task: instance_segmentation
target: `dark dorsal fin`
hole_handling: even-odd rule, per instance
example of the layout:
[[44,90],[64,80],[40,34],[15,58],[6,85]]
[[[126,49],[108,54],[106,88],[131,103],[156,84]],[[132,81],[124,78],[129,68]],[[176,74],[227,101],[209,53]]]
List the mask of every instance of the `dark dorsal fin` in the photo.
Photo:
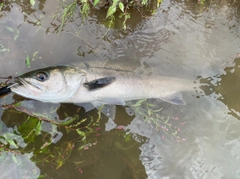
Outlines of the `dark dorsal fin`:
[[106,77],[98,79],[88,82],[84,83],[84,86],[89,90],[96,90],[94,89],[102,88],[114,82],[116,79],[115,77]]

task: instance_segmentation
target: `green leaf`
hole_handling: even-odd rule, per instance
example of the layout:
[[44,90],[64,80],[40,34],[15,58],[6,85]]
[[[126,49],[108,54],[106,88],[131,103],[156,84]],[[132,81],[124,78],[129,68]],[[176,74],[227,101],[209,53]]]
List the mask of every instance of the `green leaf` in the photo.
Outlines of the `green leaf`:
[[56,170],[60,168],[63,164],[63,161],[61,160],[56,162],[59,164],[58,165],[56,168]]
[[43,174],[45,175],[40,175],[39,174],[38,179],[46,178],[47,176],[47,174]]
[[5,5],[2,3],[0,3],[0,11],[3,9],[1,8]]
[[107,18],[112,15],[116,12],[116,6],[113,6],[113,5],[109,7],[106,18]]
[[116,9],[117,5],[117,2],[118,4],[119,0],[113,0],[113,4],[109,7],[106,18],[108,18],[108,17],[113,15],[116,11],[117,7]]
[[142,0],[142,5],[146,5],[148,2],[148,0]]
[[148,116],[151,116],[152,113],[150,109],[148,111]]
[[155,107],[155,105],[150,103],[148,103],[146,104],[150,107]]
[[34,61],[36,56],[37,56],[38,52],[39,51],[37,51],[33,53],[32,57],[32,61]]
[[79,129],[76,130],[79,135],[84,137],[84,136],[87,134]]
[[5,140],[1,138],[0,137],[0,142],[5,145],[7,145],[7,144],[6,140]]
[[6,26],[6,29],[9,31],[14,33],[15,32],[13,28],[8,26]]
[[33,7],[35,4],[35,0],[30,0],[30,3]]
[[154,113],[162,111],[162,108],[156,110],[152,110]]
[[121,11],[124,12],[124,6],[122,2],[121,1],[118,5]]
[[27,54],[26,59],[26,61],[25,61],[28,68],[31,68],[31,64],[29,56]]
[[17,29],[15,29],[15,33],[18,34],[21,32]]
[[33,53],[33,58],[34,56],[35,58],[38,53],[38,51],[37,51]]
[[74,117],[68,117],[64,120],[60,122],[57,123],[59,124],[65,126],[71,123],[79,118],[76,114]]
[[82,140],[83,142],[86,138],[86,133],[82,131],[79,129],[76,130],[79,135],[83,137]]
[[116,6],[119,0],[113,0],[113,2],[112,6]]
[[0,54],[2,52],[10,52],[10,49],[6,48],[4,48],[0,50]]
[[123,137],[125,137],[125,141],[128,142],[132,139],[132,138],[131,134],[127,134]]
[[5,138],[6,140],[12,148],[19,148],[17,144],[11,139]]
[[16,156],[13,154],[12,156],[12,160],[13,160],[15,164],[18,164]]
[[85,18],[86,16],[87,18],[88,12],[89,14],[90,7],[88,3],[84,3],[83,7],[82,8],[82,12],[81,12]]
[[12,105],[16,106],[14,107],[19,107],[21,104],[21,102],[18,102]]
[[142,105],[142,103],[146,101],[146,99],[142,99],[142,100],[137,101],[137,103],[132,105],[132,106],[137,107]]
[[19,35],[15,35],[14,38],[14,42],[19,36]]
[[94,6],[96,6],[99,2],[101,0],[94,0]]
[[37,125],[35,131],[36,129],[36,135],[40,135],[41,133],[42,125],[42,121],[39,121]]

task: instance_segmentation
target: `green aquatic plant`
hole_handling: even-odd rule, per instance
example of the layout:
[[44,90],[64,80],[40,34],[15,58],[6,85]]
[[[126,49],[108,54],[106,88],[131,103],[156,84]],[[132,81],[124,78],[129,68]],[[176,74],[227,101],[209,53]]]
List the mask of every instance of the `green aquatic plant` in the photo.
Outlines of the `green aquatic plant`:
[[63,7],[60,7],[64,9],[61,16],[61,25],[59,29],[59,34],[62,30],[64,25],[67,21],[68,20],[73,17],[74,14],[76,10],[77,6],[77,0],[76,0],[71,3],[67,5],[68,4],[63,3],[61,6]]
[[167,116],[161,115],[163,108],[158,108],[157,104],[149,103],[146,98],[142,100],[140,100],[135,103],[128,104],[133,110],[135,114],[139,116],[154,129],[157,131],[161,131],[164,133],[162,136],[162,139],[166,138],[164,136],[165,133],[166,134],[173,137],[177,142],[183,141],[187,140],[186,139],[179,136],[180,128],[179,124],[182,125],[182,123],[177,122],[175,122],[179,120],[178,117],[171,116]]
[[0,4],[0,11],[1,11],[4,5],[4,3],[2,1]]
[[5,47],[3,44],[0,44],[0,54],[6,52],[10,52],[10,49]]
[[[68,146],[74,146],[75,143],[81,143],[81,146],[85,146],[90,141],[87,141],[87,136],[91,134],[97,134],[99,130],[94,130],[99,122],[99,116],[96,120],[92,117],[88,117],[80,119],[78,114],[70,116],[64,112],[65,119],[63,120],[49,118],[49,114],[41,113],[37,113],[29,110],[21,106],[21,102],[17,103],[8,105],[3,105],[4,110],[10,110],[16,114],[21,115],[25,118],[21,124],[15,128],[17,135],[12,131],[4,133],[0,133],[0,145],[3,150],[18,153],[29,151],[34,151],[38,156],[40,153],[46,163],[51,161],[55,166],[57,170],[60,168],[71,154],[71,149],[74,149]],[[71,136],[74,134],[75,138],[73,138],[68,142],[60,145],[64,145],[64,147],[52,147],[61,137],[63,132]],[[56,109],[51,109],[52,113],[56,112]],[[2,124],[0,123],[0,129]],[[36,155],[36,160],[38,158]],[[61,149],[64,148],[64,150]]]
[[[93,2],[88,0],[76,0],[72,1],[64,1],[60,2],[60,6],[57,9],[54,16],[53,17],[55,18],[60,16],[61,20],[61,24],[59,28],[58,29],[58,34],[59,34],[63,31],[63,27],[65,26],[67,22],[72,22],[74,17],[79,15],[77,13],[78,9],[79,10],[79,14],[81,14],[82,22],[88,17],[91,11],[102,10],[104,6],[107,10],[104,23],[109,28],[114,28],[115,26],[115,21],[119,21],[123,24],[120,26],[124,29],[128,28],[127,27],[127,23],[126,25],[127,20],[131,18],[131,13],[127,10],[132,9],[136,9],[140,11],[140,9],[144,9],[144,11],[150,12],[152,13],[156,11],[156,7],[157,9],[162,1],[163,0],[139,0],[141,1],[133,0],[128,1],[118,0],[107,1],[101,0],[94,0]],[[79,34],[79,30],[75,30],[77,31],[73,34]],[[141,15],[144,13],[140,13]],[[123,20],[118,20],[121,19]]]
[[30,60],[30,58],[28,54],[27,57],[26,55],[25,62],[28,68],[31,68],[31,62],[36,60],[36,59],[38,52],[37,50],[36,52],[35,52],[30,56],[32,56]]
[[107,18],[115,13],[117,9],[117,4],[119,8],[121,7],[121,10],[124,9],[124,6],[121,2],[122,6],[120,6],[119,7],[120,1],[121,0],[113,0],[112,4],[108,9],[106,17]]
[[113,28],[114,26],[115,19],[114,15],[118,9],[120,10],[119,17],[121,19],[123,19],[122,26],[125,31],[126,29],[126,24],[127,18],[128,20],[131,16],[130,13],[127,12],[128,6],[123,4],[120,0],[113,0],[113,3],[112,4],[108,9],[106,17],[107,21],[107,25],[109,28]]
[[28,68],[31,68],[31,62],[29,56],[27,54],[25,61],[26,64]]
[[34,1],[36,0],[30,0],[31,7],[32,6],[34,6],[36,2]]
[[[19,102],[11,105],[3,105],[4,113],[2,118],[7,124],[7,121],[13,123],[12,130],[4,131],[4,122],[0,120],[0,129],[5,132],[0,133],[0,140],[1,152],[10,152],[14,154],[32,154],[31,160],[39,167],[47,168],[51,168],[52,173],[43,172],[40,177],[45,177],[54,178],[53,173],[60,173],[65,170],[69,171],[69,167],[71,167],[75,173],[82,173],[87,171],[89,166],[93,167],[98,166],[102,169],[105,169],[104,165],[99,165],[109,162],[101,156],[107,151],[113,156],[119,157],[118,161],[124,165],[129,171],[129,175],[135,176],[134,178],[145,175],[144,167],[139,159],[140,152],[139,148],[145,141],[145,137],[134,135],[119,128],[114,129],[110,132],[104,132],[104,120],[100,110],[103,110],[103,106],[100,107],[96,115],[92,116],[81,112],[81,108],[75,106],[76,111],[68,115],[69,111],[53,107],[52,109],[48,108],[49,113],[61,112],[64,120],[49,117],[50,115],[44,112],[39,113],[33,112],[32,107],[26,109],[26,104],[32,104],[30,103]],[[135,140],[137,136],[139,140]],[[12,125],[8,124],[9,128]]]
[[19,36],[20,31],[18,29],[10,27],[11,26],[6,26],[6,29],[14,35],[14,41],[17,40],[17,39]]
[[32,57],[32,61],[35,61],[38,53],[38,51],[34,52],[33,51]]
[[89,14],[90,10],[90,6],[88,1],[86,0],[81,0],[81,9],[80,7],[81,11],[80,10],[81,13],[84,20]]
[[198,3],[202,5],[204,5],[206,0],[198,0]]

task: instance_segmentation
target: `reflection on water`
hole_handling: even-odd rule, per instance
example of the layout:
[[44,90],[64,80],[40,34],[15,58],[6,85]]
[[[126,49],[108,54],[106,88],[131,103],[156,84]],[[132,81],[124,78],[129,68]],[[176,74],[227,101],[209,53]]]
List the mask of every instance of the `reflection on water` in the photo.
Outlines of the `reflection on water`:
[[[4,105],[5,109],[2,115],[2,131],[1,136],[3,137],[1,141],[6,151],[11,151],[13,156],[23,153],[35,153],[31,156],[31,160],[41,169],[41,174],[47,178],[72,178],[81,175],[81,177],[100,178],[146,178],[146,176],[143,164],[139,160],[139,156],[141,152],[139,148],[145,141],[145,137],[125,131],[123,126],[116,127],[110,131],[105,131],[104,123],[108,119],[102,117],[100,124],[96,115],[96,110],[91,113],[85,114],[83,110],[78,106],[70,104],[65,104],[60,106],[52,104],[46,104],[33,101],[24,101],[15,105]],[[20,173],[18,178],[26,175]],[[29,174],[33,179],[38,177]],[[7,163],[5,167],[9,167]],[[44,104],[45,108],[41,107]],[[3,156],[4,161],[6,157]]]
[[239,105],[239,100],[238,90],[240,86],[239,87],[239,82],[238,82],[240,77],[239,70],[240,58],[236,58],[233,62],[232,60],[229,65],[224,69],[224,73],[212,77],[206,78],[202,78],[199,80],[203,82],[201,83],[208,84],[207,89],[204,89],[206,95],[209,95],[214,97],[218,100],[224,103],[228,108],[230,110],[229,113],[230,114],[239,119],[240,110]]
[[[115,119],[108,119],[96,110],[85,113],[84,109],[74,104],[47,104],[25,99],[10,95],[0,100],[2,104],[7,104],[0,109],[1,119],[0,123],[1,167],[1,173],[8,179],[10,174],[14,178],[36,178],[40,177],[47,178],[147,178],[153,179],[166,178],[179,178],[240,178],[239,131],[238,75],[240,36],[239,3],[225,0],[220,2],[210,1],[173,1],[165,0],[154,16],[147,18],[132,18],[128,30],[123,32],[119,29],[108,29],[101,23],[105,17],[104,10],[98,12],[97,16],[93,14],[82,23],[82,19],[77,15],[63,26],[63,31],[58,35],[61,24],[61,16],[53,16],[62,1],[38,1],[34,7],[24,1],[5,2],[0,13],[0,76],[14,75],[45,66],[89,59],[109,59],[114,63],[127,62],[131,66],[148,68],[164,76],[171,76],[188,79],[200,82],[203,93],[198,99],[191,93],[183,93],[183,97],[186,101],[187,106],[176,106],[157,100],[147,100],[145,104],[123,107],[118,105]],[[154,104],[155,113],[149,110],[147,104]],[[26,56],[30,57],[30,70],[25,62]],[[145,111],[144,116],[138,111]],[[12,168],[11,173],[5,168]]]
[[40,170],[36,166],[31,160],[32,154],[16,154],[9,152],[2,152],[0,153],[0,157],[1,163],[0,164],[1,170],[0,168],[1,174],[1,178],[7,178],[11,179],[22,178],[28,178],[29,176],[32,178],[38,178],[40,175]]

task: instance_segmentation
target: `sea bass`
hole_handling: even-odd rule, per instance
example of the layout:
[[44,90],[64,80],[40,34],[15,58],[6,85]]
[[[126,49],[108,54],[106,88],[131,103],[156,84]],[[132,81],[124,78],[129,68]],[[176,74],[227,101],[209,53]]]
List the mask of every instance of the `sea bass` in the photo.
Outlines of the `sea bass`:
[[167,102],[174,104],[181,105],[185,104],[180,91],[185,91],[194,90],[194,85],[192,81],[168,77],[165,77],[152,74],[147,75],[135,70],[129,70],[125,67],[117,64],[113,65],[102,64],[91,62],[81,62],[81,63],[73,65],[54,66],[36,70],[29,72],[15,78],[16,85],[12,86],[10,90],[17,94],[24,97],[44,102],[57,103],[91,103],[106,104],[125,105],[126,101],[148,98],[159,98]]

